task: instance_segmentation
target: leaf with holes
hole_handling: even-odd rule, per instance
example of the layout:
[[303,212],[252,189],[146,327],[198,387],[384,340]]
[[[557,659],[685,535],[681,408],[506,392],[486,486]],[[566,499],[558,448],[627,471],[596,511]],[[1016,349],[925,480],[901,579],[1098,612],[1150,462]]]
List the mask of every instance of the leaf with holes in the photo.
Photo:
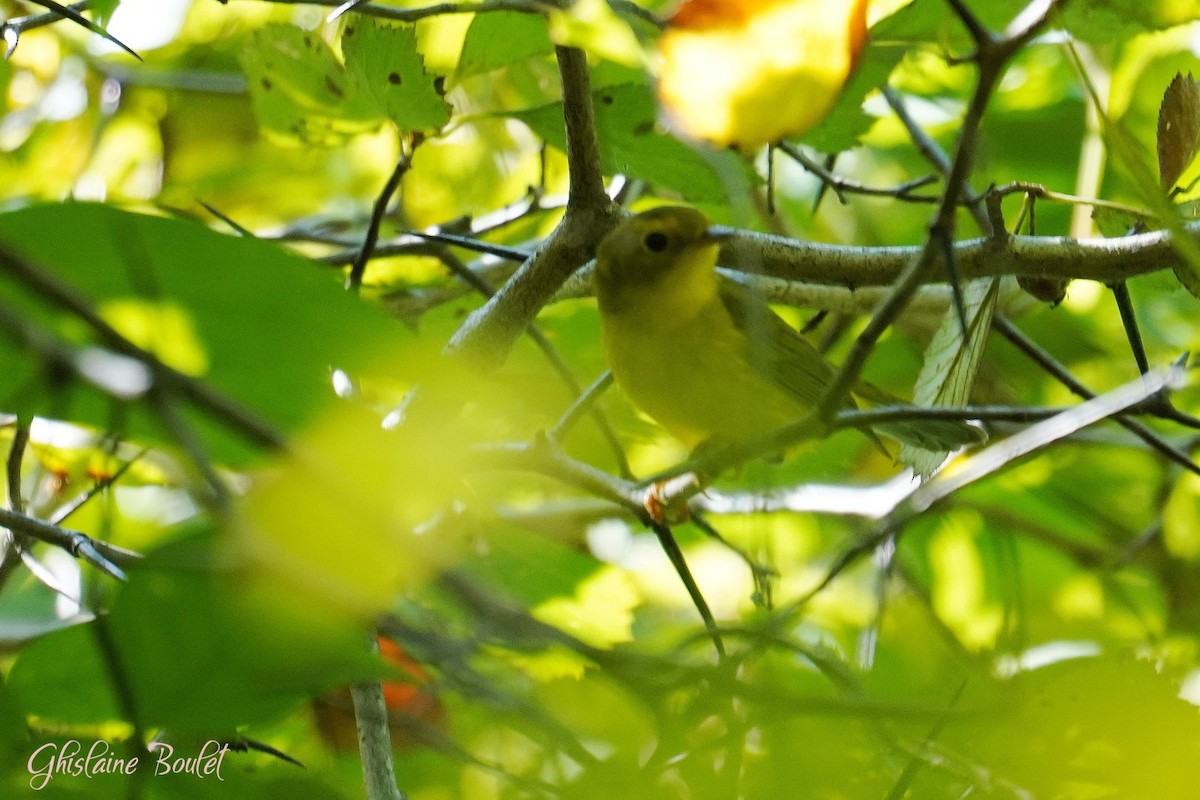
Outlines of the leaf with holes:
[[450,119],[452,110],[443,97],[443,78],[427,71],[418,48],[414,28],[372,20],[356,20],[347,25],[342,35],[342,45],[347,69],[360,90],[404,132],[430,132],[440,130]]
[[267,26],[254,32],[240,56],[257,121],[265,134],[274,139],[289,143],[332,145],[344,142],[349,136],[377,128],[383,118],[361,94],[355,92],[351,80],[331,49],[318,34],[302,30],[294,26],[280,24]]

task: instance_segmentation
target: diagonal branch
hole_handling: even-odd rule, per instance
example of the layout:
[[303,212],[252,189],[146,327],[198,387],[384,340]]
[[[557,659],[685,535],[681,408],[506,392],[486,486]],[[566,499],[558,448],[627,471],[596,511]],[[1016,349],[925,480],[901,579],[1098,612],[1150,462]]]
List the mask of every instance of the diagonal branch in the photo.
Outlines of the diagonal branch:
[[513,343],[572,272],[591,259],[598,242],[618,220],[620,212],[604,191],[586,55],[576,48],[558,47],[556,51],[563,90],[563,102],[570,184],[565,216],[557,229],[484,306],[473,313],[454,335],[448,346],[448,352],[457,358],[485,369],[493,369],[503,361]]

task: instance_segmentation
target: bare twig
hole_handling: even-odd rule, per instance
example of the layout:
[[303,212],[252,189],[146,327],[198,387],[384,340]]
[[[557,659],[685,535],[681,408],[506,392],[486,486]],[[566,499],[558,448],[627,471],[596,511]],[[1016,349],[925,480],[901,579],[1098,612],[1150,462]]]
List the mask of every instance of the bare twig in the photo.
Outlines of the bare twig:
[[912,194],[917,190],[937,181],[933,175],[927,175],[907,181],[894,187],[873,187],[838,176],[810,158],[798,147],[785,141],[774,145],[774,148],[784,153],[821,180],[823,184],[837,196],[840,202],[845,203],[845,194],[891,197],[905,202],[934,203],[939,202],[937,197]]
[[59,547],[93,565],[112,577],[124,581],[126,575],[117,564],[126,564],[140,557],[137,553],[92,538],[80,532],[50,524],[6,509],[0,509],[0,526],[10,530]]
[[[984,112],[1008,60],[1036,33],[1056,4],[1056,0],[1033,0],[1016,18],[1001,39],[985,38],[972,28],[979,48],[975,57],[978,67],[977,83],[963,119],[957,149],[947,174],[944,192],[925,244],[909,263],[894,284],[892,292],[881,304],[858,337],[834,379],[826,390],[817,408],[821,418],[829,418],[839,409],[851,388],[857,381],[878,340],[900,314],[921,283],[928,279],[932,270],[941,260],[954,280],[957,272],[952,244],[957,206],[967,183],[974,160],[974,152]],[[955,7],[970,28],[970,17],[960,5]],[[956,295],[956,305],[962,314],[961,298]]]
[[389,177],[375,202],[361,246],[351,266],[346,283],[348,289],[356,291],[360,288],[367,265],[372,257],[378,240],[379,230],[391,199],[397,190],[403,177],[410,169],[414,152],[421,139],[420,135],[413,135],[410,146],[401,145],[402,151],[395,168]]
[[531,443],[499,444],[482,447],[477,452],[477,462],[480,466],[528,471],[548,476],[610,501],[635,517],[654,532],[699,613],[719,655],[724,658],[725,650],[715,619],[669,527],[651,517],[645,509],[645,486],[617,478],[603,471],[567,456],[546,438]]
[[[353,6],[354,13],[400,22],[413,22],[435,16],[483,13],[504,11],[535,14],[545,13],[547,9],[555,5],[547,0],[485,0],[481,2],[444,2],[416,8],[402,8],[376,3],[366,2]],[[328,7],[336,10],[345,4],[344,0],[269,0],[269,2],[288,5],[312,5]]]
[[71,21],[99,36],[141,61],[141,56],[125,44],[114,37],[94,22],[82,16],[80,12],[89,8],[90,3],[86,2],[64,5],[52,0],[26,0],[48,9],[48,13],[10,19],[0,24],[0,33],[7,46],[5,58],[11,57],[19,42],[20,35],[29,30],[47,26],[64,19]]
[[824,589],[849,567],[889,538],[898,535],[911,520],[964,487],[1000,470],[1026,455],[1098,421],[1113,416],[1154,396],[1159,392],[1184,385],[1184,372],[1181,366],[1176,365],[1166,370],[1153,371],[1107,393],[1097,396],[987,448],[961,462],[954,470],[941,473],[917,488],[883,519],[876,529],[842,554],[830,568],[821,582],[796,602],[798,608]]
[[[1093,398],[1097,395],[1081,383],[1064,366],[1022,333],[1018,328],[1002,315],[996,315],[993,321],[994,328],[1012,344],[1073,393],[1086,400]],[[1178,465],[1196,474],[1200,474],[1200,466],[1185,452],[1165,441],[1160,435],[1138,420],[1119,414],[1114,417],[1115,421],[1148,444],[1154,450]]]

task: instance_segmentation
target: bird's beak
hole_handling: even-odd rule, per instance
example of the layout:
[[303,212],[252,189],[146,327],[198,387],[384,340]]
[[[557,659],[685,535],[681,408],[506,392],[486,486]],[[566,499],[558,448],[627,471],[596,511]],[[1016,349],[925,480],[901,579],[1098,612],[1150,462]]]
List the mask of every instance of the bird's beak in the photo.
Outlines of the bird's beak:
[[737,233],[736,229],[725,226],[716,225],[710,226],[705,230],[703,238],[706,242],[715,243],[719,243],[730,239]]

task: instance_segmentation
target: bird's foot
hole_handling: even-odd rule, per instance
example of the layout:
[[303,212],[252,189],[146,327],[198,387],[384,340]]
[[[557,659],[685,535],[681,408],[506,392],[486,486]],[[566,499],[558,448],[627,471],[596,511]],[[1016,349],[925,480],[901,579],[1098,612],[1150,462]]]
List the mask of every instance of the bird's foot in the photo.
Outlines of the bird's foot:
[[658,524],[670,526],[687,522],[690,517],[688,505],[692,497],[704,490],[703,482],[696,473],[691,472],[649,484],[643,492],[642,504],[651,520]]

